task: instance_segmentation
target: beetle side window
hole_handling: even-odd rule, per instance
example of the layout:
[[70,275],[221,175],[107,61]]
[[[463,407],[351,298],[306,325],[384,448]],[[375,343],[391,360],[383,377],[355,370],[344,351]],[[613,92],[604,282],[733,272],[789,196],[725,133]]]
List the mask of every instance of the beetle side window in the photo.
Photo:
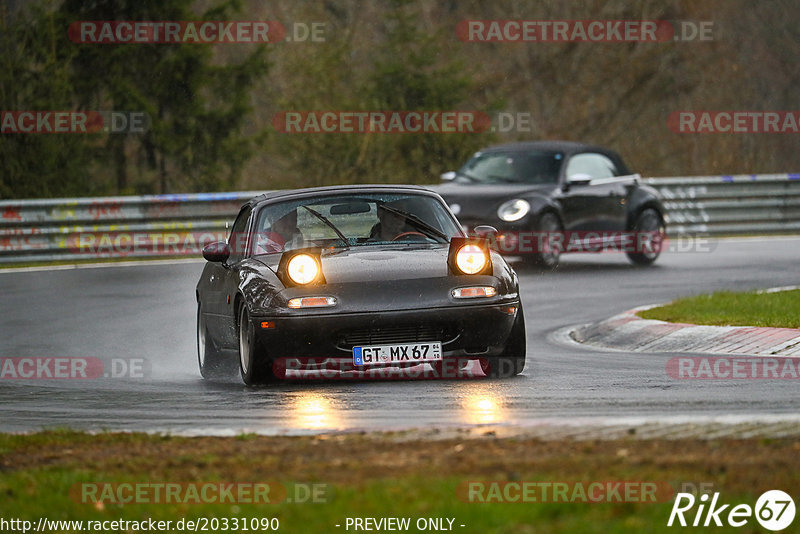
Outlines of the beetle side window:
[[232,264],[242,260],[246,256],[248,240],[247,230],[249,226],[248,224],[252,209],[248,206],[241,211],[234,223],[231,229],[231,233],[229,237],[228,242],[231,252],[228,262]]
[[567,164],[566,175],[568,177],[578,174],[588,174],[594,179],[610,178],[618,175],[618,172],[613,162],[607,157],[598,153],[585,153],[572,156]]

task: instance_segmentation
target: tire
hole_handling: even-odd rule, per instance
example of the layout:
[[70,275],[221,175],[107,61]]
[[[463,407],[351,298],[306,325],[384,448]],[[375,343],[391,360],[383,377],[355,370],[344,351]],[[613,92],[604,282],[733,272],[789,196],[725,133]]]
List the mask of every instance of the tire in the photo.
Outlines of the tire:
[[660,255],[665,229],[662,215],[657,210],[650,208],[646,208],[639,213],[631,230],[636,234],[635,243],[636,250],[639,248],[639,238],[638,236],[640,232],[653,232],[657,233],[657,237],[653,241],[653,248],[646,252],[627,252],[627,256],[632,263],[636,265],[645,266],[653,264]]
[[275,377],[273,373],[272,363],[266,356],[255,338],[255,329],[250,319],[246,305],[242,304],[239,311],[238,317],[239,363],[242,380],[247,385],[256,385],[274,381]]
[[555,213],[547,211],[540,216],[537,228],[538,232],[546,234],[545,238],[539,241],[543,250],[534,252],[532,255],[525,256],[531,264],[547,270],[553,270],[558,266],[561,253],[561,243],[551,237],[558,234],[564,230],[559,219]]
[[494,358],[487,359],[483,358],[480,360],[481,364],[481,368],[485,375],[490,378],[507,378],[518,375],[524,370],[526,362],[526,353],[527,347],[524,314],[521,304],[519,310],[507,342],[505,350],[501,355]]
[[227,375],[227,371],[226,361],[216,347],[213,341],[209,338],[207,328],[201,310],[201,305],[198,301],[197,322],[197,346],[198,364],[201,375],[204,379],[218,378]]

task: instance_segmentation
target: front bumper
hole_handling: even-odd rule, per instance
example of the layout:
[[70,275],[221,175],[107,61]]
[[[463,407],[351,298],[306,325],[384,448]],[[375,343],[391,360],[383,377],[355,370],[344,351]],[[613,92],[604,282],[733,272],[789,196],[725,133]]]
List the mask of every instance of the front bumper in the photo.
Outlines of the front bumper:
[[[457,306],[442,308],[379,312],[272,317],[266,316],[252,317],[257,340],[269,360],[283,359],[314,360],[315,365],[340,365],[353,362],[352,346],[411,343],[426,341],[441,341],[443,358],[473,358],[497,356],[503,352],[519,309],[519,300],[508,302]],[[269,323],[269,328],[263,328],[261,323]]]

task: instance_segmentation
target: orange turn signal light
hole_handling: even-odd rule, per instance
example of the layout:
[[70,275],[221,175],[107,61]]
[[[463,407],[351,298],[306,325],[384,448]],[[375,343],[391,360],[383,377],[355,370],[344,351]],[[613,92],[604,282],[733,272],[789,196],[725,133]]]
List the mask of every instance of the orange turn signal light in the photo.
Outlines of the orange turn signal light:
[[316,307],[328,307],[335,306],[337,302],[335,297],[314,296],[312,297],[301,297],[293,298],[288,301],[288,307],[294,309]]
[[265,321],[261,322],[261,328],[264,329],[271,329],[275,328],[275,322],[273,321]]
[[491,286],[472,286],[474,287],[454,288],[451,293],[454,298],[485,298],[492,297],[497,295],[497,290]]

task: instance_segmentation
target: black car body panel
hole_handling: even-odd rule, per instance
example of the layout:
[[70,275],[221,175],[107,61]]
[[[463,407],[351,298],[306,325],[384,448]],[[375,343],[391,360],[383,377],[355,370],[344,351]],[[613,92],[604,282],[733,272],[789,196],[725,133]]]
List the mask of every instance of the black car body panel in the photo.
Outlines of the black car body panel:
[[[491,225],[501,232],[538,231],[540,217],[545,213],[552,213],[559,219],[561,229],[567,232],[621,232],[633,230],[638,217],[646,207],[655,210],[663,220],[663,207],[656,190],[640,183],[639,175],[632,175],[620,156],[612,151],[601,147],[571,142],[525,142],[495,146],[477,152],[458,173],[448,173],[454,175],[452,181],[431,188],[445,199],[468,232],[480,225]],[[503,203],[519,198],[529,204],[531,210],[524,216],[515,221],[503,220],[498,212]],[[571,182],[569,168],[592,169],[593,160],[609,164],[600,169],[598,175],[585,174],[586,183]],[[494,158],[507,165],[494,165],[502,174],[494,177],[485,170],[483,175],[477,177],[469,174],[472,168],[479,168],[480,162]],[[546,157],[552,158],[547,173],[538,174],[535,165],[525,165],[523,160],[531,154],[537,155],[541,161],[547,162]],[[599,173],[608,169],[607,175]]]
[[[410,343],[418,341],[441,341],[443,357],[497,356],[503,353],[521,306],[517,276],[499,253],[487,250],[491,268],[484,274],[454,273],[448,262],[450,243],[446,239],[421,238],[419,232],[411,231],[417,241],[362,243],[351,246],[322,247],[318,256],[325,282],[305,285],[285,285],[279,275],[282,253],[232,253],[229,261],[206,263],[196,289],[199,309],[198,329],[203,327],[213,349],[226,353],[240,351],[240,311],[244,306],[255,329],[255,339],[271,361],[277,358],[338,358],[352,361],[354,342]],[[343,198],[343,206],[357,198],[379,198],[383,195],[404,195],[403,200],[433,202],[454,237],[463,236],[456,219],[439,196],[423,188],[398,186],[342,186],[273,193],[252,199],[243,206],[239,216],[249,218],[246,224],[237,218],[228,243],[235,239],[237,229],[256,235],[255,226],[265,210],[291,202],[306,202]],[[288,301],[301,297],[329,297],[335,299],[335,306],[292,310]],[[458,299],[453,296],[453,289],[472,286],[491,287],[497,294],[479,299]],[[253,246],[248,235],[247,251]],[[259,326],[269,322],[269,329]]]

